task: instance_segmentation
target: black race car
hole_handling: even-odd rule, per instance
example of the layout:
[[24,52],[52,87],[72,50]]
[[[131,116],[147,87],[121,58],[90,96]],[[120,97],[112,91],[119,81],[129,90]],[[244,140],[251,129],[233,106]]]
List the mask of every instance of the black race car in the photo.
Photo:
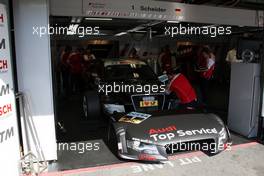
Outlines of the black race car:
[[[83,108],[85,117],[87,118],[100,116],[101,111],[108,118],[110,122],[109,138],[116,147],[118,156],[124,159],[150,161],[163,161],[168,159],[168,154],[179,151],[194,150],[201,150],[211,155],[216,154],[230,147],[230,135],[227,127],[218,116],[195,110],[170,110],[170,101],[168,96],[166,96],[164,83],[159,80],[157,76],[145,62],[139,60],[117,59],[105,60],[101,64],[101,72],[94,74],[94,87],[97,91],[90,91],[86,92],[83,98]],[[131,90],[124,90],[124,86],[132,86]]]

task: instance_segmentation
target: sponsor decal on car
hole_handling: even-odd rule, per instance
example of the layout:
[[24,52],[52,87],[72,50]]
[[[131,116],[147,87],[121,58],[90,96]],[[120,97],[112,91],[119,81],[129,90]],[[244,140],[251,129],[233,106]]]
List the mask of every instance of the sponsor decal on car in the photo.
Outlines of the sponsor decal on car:
[[182,130],[178,130],[177,133],[179,136],[180,137],[185,136],[189,136],[203,134],[218,134],[217,130],[215,129],[217,128],[209,129],[202,128],[198,130],[185,130],[187,131]]
[[[169,126],[169,127],[157,129],[150,129],[149,132],[150,136],[154,141],[163,140],[171,140],[175,138],[177,134],[177,137],[191,136],[194,135],[213,134],[218,134],[216,128],[208,129],[202,128],[198,130],[179,130],[176,131],[176,128],[175,126]],[[173,130],[177,132],[176,133],[172,133]],[[169,132],[171,133],[168,133]]]
[[140,107],[149,107],[158,106],[158,101],[156,100],[154,101],[140,101]]
[[155,143],[153,141],[146,139],[133,138],[135,137],[132,138],[133,141],[137,141],[145,143],[151,144]]
[[162,140],[172,140],[175,136],[175,134],[173,133],[168,133],[164,134],[154,134],[149,136],[155,141]]
[[131,112],[127,114],[119,119],[119,122],[124,122],[136,124],[139,124],[150,117],[152,116],[149,114],[142,113],[136,112]]
[[140,107],[151,107],[158,106],[158,100],[155,100],[155,97],[151,96],[146,96],[148,97],[143,97],[142,101],[140,101]]
[[176,131],[176,126],[174,125],[169,126],[164,128],[156,128],[158,129],[153,128],[149,130],[149,134],[151,135],[152,134],[164,133],[174,131]]

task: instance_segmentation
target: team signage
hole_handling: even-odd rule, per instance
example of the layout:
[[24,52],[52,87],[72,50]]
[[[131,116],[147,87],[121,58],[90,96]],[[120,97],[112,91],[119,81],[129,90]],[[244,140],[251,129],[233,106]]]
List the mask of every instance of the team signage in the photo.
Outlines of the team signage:
[[13,77],[10,53],[9,43],[9,35],[8,20],[6,11],[6,7],[2,4],[0,4],[0,157],[0,163],[4,163],[0,165],[0,175],[6,175],[19,176],[19,169],[18,165],[20,157],[19,144],[18,140],[17,119],[15,101],[15,96],[13,90]]
[[[256,14],[257,11],[241,9],[228,8],[208,6],[203,5],[197,6],[198,5],[180,3],[174,2],[152,1],[150,6],[145,4],[149,4],[147,0],[135,1],[137,0],[112,0],[111,2],[108,0],[82,0],[82,14],[79,14],[79,16],[86,16],[118,18],[139,19],[144,19],[166,21],[177,21],[214,24],[230,25],[253,26],[259,26],[259,23],[256,22],[257,17]],[[61,15],[65,15],[65,11],[57,12],[54,7],[51,12],[52,14]],[[51,6],[53,6],[53,1],[51,1]],[[57,4],[61,9],[61,5]]]
[[[172,9],[167,3],[161,2],[152,2],[153,5],[148,5],[143,1],[124,1],[120,1],[116,0],[116,2],[109,3],[108,1],[102,0],[84,0],[83,3],[83,7],[85,14],[91,16],[116,17],[139,18],[143,18],[157,20],[157,19],[164,20],[162,19],[179,20],[183,20],[183,15],[182,11],[180,7],[177,7]],[[119,9],[118,11],[114,9]]]

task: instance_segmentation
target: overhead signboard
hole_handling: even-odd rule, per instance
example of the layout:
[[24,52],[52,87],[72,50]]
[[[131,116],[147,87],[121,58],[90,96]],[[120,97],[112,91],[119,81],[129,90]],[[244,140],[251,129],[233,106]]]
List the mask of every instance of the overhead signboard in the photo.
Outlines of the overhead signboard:
[[116,17],[127,18],[125,17],[134,18],[141,18],[157,20],[174,20],[188,22],[201,23],[220,24],[229,25],[252,26],[256,26],[256,14],[254,11],[241,9],[228,8],[207,6],[199,5],[194,5],[179,3],[156,1],[144,1],[130,0],[126,1],[118,0],[83,0],[83,14],[90,16],[98,16],[103,17],[107,16]]
[[75,16],[96,17],[100,17],[121,18],[134,19],[165,20],[174,20],[186,22],[201,23],[216,24],[227,25],[250,26],[259,26],[257,11],[253,10],[238,9],[232,8],[217,7],[201,5],[194,5],[181,3],[171,2],[158,1],[140,0],[110,0],[78,0],[74,1],[68,0],[52,0],[50,3],[50,11],[51,15],[60,16]]
[[19,175],[19,162],[20,156],[18,135],[17,124],[17,118],[15,102],[15,98],[13,84],[13,77],[11,59],[9,41],[9,35],[8,20],[6,11],[6,7],[2,4],[0,4],[0,164],[0,175],[4,175],[17,176]]

